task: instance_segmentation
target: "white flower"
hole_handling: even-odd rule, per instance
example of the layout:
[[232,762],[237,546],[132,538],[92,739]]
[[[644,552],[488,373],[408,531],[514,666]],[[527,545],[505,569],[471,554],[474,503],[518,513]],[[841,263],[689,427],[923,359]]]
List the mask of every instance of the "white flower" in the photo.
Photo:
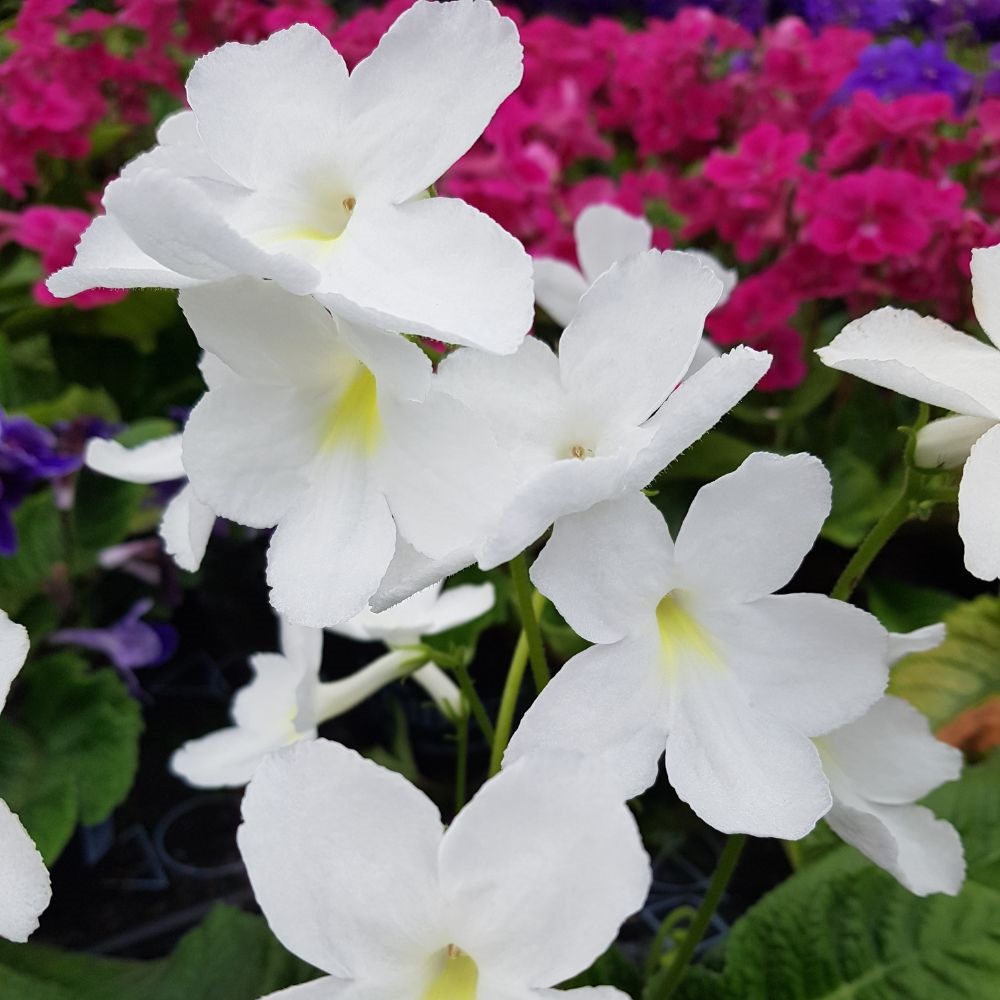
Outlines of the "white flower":
[[[419,347],[400,336],[335,318],[313,298],[293,296],[273,283],[249,278],[182,290],[179,301],[196,336],[225,374],[209,378],[209,389],[190,416],[183,435],[183,463],[197,497],[221,516],[255,528],[277,526],[268,551],[267,577],[274,606],[282,614],[302,624],[319,627],[343,622],[363,609],[380,588],[398,600],[446,576],[455,566],[433,564],[396,537],[394,493],[408,470],[396,466],[393,439],[411,434],[402,401],[421,399],[430,383],[431,364]],[[440,521],[445,514],[426,508],[425,479],[416,484],[420,514]]]
[[[489,780],[446,830],[434,803],[402,777],[337,744],[320,741],[284,750],[266,759],[247,788],[238,842],[257,900],[273,932],[289,950],[327,973],[327,977],[271,996],[371,1000],[551,1000],[564,995],[550,988],[588,967],[613,941],[623,920],[642,905],[650,884],[650,866],[630,812],[577,757],[527,760]],[[594,1000],[626,1000],[611,986],[569,991],[566,995]]]
[[[653,228],[646,219],[631,215],[613,205],[601,204],[587,207],[577,218],[574,227],[577,256],[580,263],[580,270],[561,260],[542,256],[534,258],[534,287],[536,301],[556,322],[565,327],[572,321],[580,301],[589,286],[615,263],[652,248]],[[708,267],[723,283],[723,292],[716,306],[723,305],[738,282],[737,271],[725,268],[712,254],[696,249],[683,250]],[[688,373],[696,371],[720,352],[708,338],[702,337]]]
[[[38,926],[40,915],[48,905],[51,897],[50,879],[41,856],[20,820],[0,798],[0,936],[16,942],[24,942]],[[11,621],[5,613],[0,610],[0,711],[4,707],[11,683],[25,661],[29,647],[28,635],[23,627]]]
[[[934,738],[926,717],[901,698],[884,696],[860,718],[816,740],[833,798],[833,805],[825,819],[834,831],[876,864],[888,871],[913,893],[923,896],[933,893],[957,894],[965,877],[965,864],[961,840],[951,823],[937,819],[929,809],[914,804],[938,786],[959,777],[962,765],[962,752]],[[932,648],[944,640],[944,626],[932,626],[907,635],[890,637],[890,662],[912,652]]]
[[995,503],[1000,483],[1000,345],[1000,246],[972,251],[973,302],[978,319],[992,343],[987,345],[936,320],[905,309],[882,308],[848,324],[829,346],[816,352],[827,365],[957,414],[933,421],[919,433],[915,459],[921,466],[953,468],[964,464],[958,500],[958,529],[965,546],[965,564],[970,573],[985,581],[1000,577],[1000,531]]
[[401,471],[397,521],[404,536],[422,553],[442,559],[463,548],[486,569],[516,556],[558,518],[642,488],[744,396],[767,370],[771,356],[742,347],[714,360],[678,386],[698,347],[704,318],[719,296],[722,284],[710,271],[685,253],[650,251],[613,266],[586,291],[575,317],[561,337],[558,358],[543,342],[529,337],[513,356],[498,357],[467,349],[455,351],[440,363],[432,392],[423,406],[411,406],[406,428],[388,447],[395,468]]
[[[119,480],[133,483],[150,484],[186,479],[181,457],[181,434],[177,433],[129,449],[116,442],[97,438],[88,441],[84,463],[92,470]],[[182,569],[193,572],[200,567],[216,517],[213,511],[198,500],[187,482],[170,501],[164,511],[160,527],[160,534],[166,551]]]
[[795,839],[804,836],[831,806],[830,792],[812,739],[858,717],[883,693],[887,680],[887,631],[868,613],[818,594],[772,594],[786,585],[814,541],[830,507],[830,480],[818,459],[805,455],[782,457],[757,452],[736,471],[699,490],[674,544],[657,509],[641,494],[604,504],[557,522],[547,546],[532,567],[532,579],[580,636],[598,644],[569,660],[532,705],[510,743],[505,762],[545,748],[564,748],[597,755],[618,775],[624,794],[634,796],[653,783],[664,746],[667,775],[679,796],[706,822],[723,831]]
[[96,219],[81,239],[74,264],[49,279],[53,294],[67,296],[91,287],[188,287],[241,275],[272,279],[294,293],[322,295],[341,314],[391,329],[504,352],[514,350],[531,324],[531,265],[521,245],[487,217],[458,199],[425,197],[428,188],[474,143],[501,102],[521,82],[522,55],[515,25],[485,0],[417,1],[387,32],[374,52],[349,74],[342,58],[317,29],[299,23],[254,46],[229,42],[198,60],[187,82],[190,109],[168,120],[158,133],[158,146],[131,163],[104,193],[105,216]]
[[330,631],[360,641],[383,641],[391,651],[342,679],[326,682],[320,680],[323,631],[280,620],[282,654],[258,653],[249,660],[256,676],[234,696],[232,710],[233,726],[185,743],[171,758],[170,769],[189,784],[199,787],[239,786],[247,783],[262,758],[276,749],[303,740],[316,739],[318,725],[346,713],[390,683],[409,674],[448,716],[462,711],[461,693],[449,676],[431,661],[411,673],[414,651],[404,647],[417,645],[423,636],[437,634],[477,618],[493,606],[495,595],[491,584],[458,586],[442,593],[438,583],[377,616],[367,610]]

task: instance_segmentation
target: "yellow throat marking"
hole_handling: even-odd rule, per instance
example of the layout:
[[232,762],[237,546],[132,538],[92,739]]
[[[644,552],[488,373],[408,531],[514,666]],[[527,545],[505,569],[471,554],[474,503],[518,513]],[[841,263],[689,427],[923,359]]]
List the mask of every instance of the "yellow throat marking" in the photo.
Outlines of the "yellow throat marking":
[[656,615],[664,664],[668,672],[674,674],[683,660],[698,660],[708,666],[721,667],[723,662],[714,647],[709,636],[690,613],[685,608],[681,600],[669,593],[661,599],[656,610]]
[[326,413],[322,428],[321,437],[323,448],[330,450],[343,446],[358,448],[366,454],[372,454],[380,443],[382,432],[382,422],[378,407],[376,378],[366,366],[359,364],[356,371]]
[[475,962],[466,954],[454,945],[449,945],[443,956],[443,964],[440,971],[422,996],[421,1000],[476,1000],[478,980],[478,969]]

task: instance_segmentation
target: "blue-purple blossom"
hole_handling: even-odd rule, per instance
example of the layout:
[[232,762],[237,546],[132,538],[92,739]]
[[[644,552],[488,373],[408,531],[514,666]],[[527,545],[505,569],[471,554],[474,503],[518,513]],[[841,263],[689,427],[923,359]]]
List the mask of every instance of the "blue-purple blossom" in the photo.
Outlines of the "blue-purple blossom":
[[142,617],[151,610],[153,603],[149,598],[135,603],[125,616],[115,623],[104,628],[71,628],[58,630],[48,638],[51,643],[59,645],[77,645],[103,653],[119,672],[133,696],[140,697],[141,689],[135,674],[135,670],[159,665],[169,659],[176,651],[178,640],[176,630],[169,624],[142,621]]
[[907,0],[800,0],[790,6],[817,31],[831,25],[837,25],[873,31],[882,31],[910,20],[912,3]]
[[1000,36],[1000,0],[914,0],[911,4],[914,23],[931,31],[940,36],[947,36],[969,33],[970,29],[983,39],[994,39]]
[[973,75],[947,58],[944,45],[935,41],[928,41],[918,45],[907,38],[896,38],[884,45],[872,45],[861,53],[857,68],[847,77],[838,94],[844,99],[858,90],[870,90],[884,100],[892,100],[911,94],[942,92],[950,94],[957,104],[962,104],[967,98],[973,85]]
[[9,416],[0,408],[0,555],[10,556],[16,551],[17,541],[13,518],[14,511],[38,483],[64,476],[79,469],[81,461],[80,455],[64,454],[57,450],[58,442],[52,432],[23,416]]

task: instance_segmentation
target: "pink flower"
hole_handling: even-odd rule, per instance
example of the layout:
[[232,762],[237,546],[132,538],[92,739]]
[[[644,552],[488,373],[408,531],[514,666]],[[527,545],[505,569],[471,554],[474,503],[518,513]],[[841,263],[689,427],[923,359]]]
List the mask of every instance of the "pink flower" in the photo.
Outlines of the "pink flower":
[[54,272],[72,262],[76,245],[83,231],[92,221],[91,216],[84,211],[37,204],[28,208],[19,214],[6,213],[0,217],[0,223],[4,228],[2,238],[39,252],[44,273],[43,278],[33,286],[33,296],[39,304],[50,307],[60,307],[71,301],[78,309],[93,308],[119,301],[128,293],[122,290],[96,289],[84,292],[67,299],[57,299],[45,288],[44,279]]
[[929,241],[937,223],[958,220],[965,193],[960,185],[944,181],[940,183],[925,180],[905,171],[872,167],[865,171],[834,179],[815,174],[812,184],[801,188],[797,208],[805,220],[802,236],[828,254],[844,254],[857,263],[875,263],[893,257],[905,257],[922,251]]

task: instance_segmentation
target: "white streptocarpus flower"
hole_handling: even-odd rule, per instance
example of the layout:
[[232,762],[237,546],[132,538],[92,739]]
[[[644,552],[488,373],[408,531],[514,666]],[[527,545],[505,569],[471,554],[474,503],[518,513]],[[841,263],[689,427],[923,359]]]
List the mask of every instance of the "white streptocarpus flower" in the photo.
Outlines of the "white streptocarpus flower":
[[[247,789],[238,841],[255,895],[272,931],[287,948],[329,975],[270,996],[314,1000],[542,1000],[565,995],[550,988],[588,967],[613,941],[623,920],[642,906],[651,880],[649,862],[630,812],[601,782],[602,775],[578,758],[544,757],[524,761],[488,781],[446,830],[434,803],[402,777],[337,744],[320,740],[283,750],[264,761]],[[569,990],[565,996],[602,1000],[626,1000],[614,987]]]
[[888,635],[874,617],[850,605],[816,594],[773,594],[787,583],[812,545],[830,508],[830,481],[821,463],[811,456],[756,453],[734,472],[700,489],[674,542],[654,505],[639,494],[560,520],[531,571],[533,580],[580,636],[597,644],[568,661],[532,705],[510,743],[505,762],[548,748],[570,749],[603,757],[629,797],[652,785],[664,747],[667,776],[678,794],[709,824],[723,831],[798,840],[830,807],[832,798],[812,739],[860,716],[885,691]]
[[[398,600],[447,575],[450,567],[435,567],[399,541],[389,501],[406,470],[395,465],[393,440],[410,434],[404,400],[420,400],[430,384],[431,364],[423,352],[406,338],[335,318],[313,298],[292,296],[273,283],[250,279],[235,280],[181,291],[180,302],[193,331],[225,377],[209,377],[209,390],[192,412],[183,434],[183,463],[197,497],[220,515],[253,528],[277,526],[268,551],[267,577],[274,606],[282,614],[302,624],[321,627],[345,621],[363,609],[382,586]],[[404,509],[409,483],[399,503]],[[419,496],[421,514],[428,500]]]
[[[923,896],[933,893],[957,894],[964,880],[965,866],[961,839],[952,825],[915,803],[940,785],[959,777],[962,765],[962,752],[934,738],[926,718],[905,700],[886,695],[858,719],[815,740],[834,800],[826,821],[839,836],[892,875],[911,892]],[[944,626],[932,626],[907,635],[890,635],[890,662],[912,652],[933,648],[944,639]]]
[[936,319],[887,306],[850,323],[829,345],[817,352],[825,364],[956,414],[930,422],[918,435],[915,460],[924,467],[963,468],[958,503],[958,529],[965,546],[965,564],[970,573],[985,581],[1000,577],[1000,529],[995,501],[1000,484],[1000,343],[1000,246],[972,251],[972,285],[975,313],[992,343],[987,345]]
[[[16,942],[24,942],[38,926],[40,915],[48,905],[51,897],[50,879],[40,854],[18,818],[0,798],[0,936]],[[5,613],[0,610],[0,710],[4,708],[11,683],[25,661],[29,647],[28,634],[22,626],[11,621]]]
[[521,81],[522,56],[515,25],[485,0],[417,1],[387,32],[374,52],[349,75],[343,59],[317,29],[300,23],[254,45],[228,43],[197,60],[186,85],[190,110],[172,118],[160,129],[158,146],[131,163],[104,193],[105,215],[95,220],[80,241],[74,263],[49,279],[52,293],[64,297],[91,287],[187,287],[243,275],[272,279],[294,293],[321,295],[340,313],[378,326],[506,353],[515,349],[531,324],[531,264],[521,245],[489,218],[458,199],[425,197],[428,188],[473,144],[501,102]]
[[412,671],[413,650],[404,648],[418,644],[422,636],[436,634],[470,621],[485,613],[495,603],[492,585],[458,586],[442,593],[438,583],[377,616],[366,610],[331,631],[359,641],[383,641],[391,651],[346,677],[324,683],[320,678],[323,632],[281,620],[281,654],[258,653],[250,659],[255,678],[235,695],[232,706],[233,726],[185,743],[171,758],[171,770],[189,784],[199,787],[226,787],[246,784],[265,755],[285,745],[316,738],[318,725],[346,713],[392,682],[408,675],[420,685],[446,715],[453,716],[462,710],[461,693],[448,675],[432,662]]
[[558,357],[543,342],[529,337],[513,356],[498,357],[467,349],[458,349],[441,362],[434,380],[433,405],[412,406],[405,430],[389,446],[394,466],[401,473],[397,521],[404,536],[422,553],[440,560],[463,548],[486,569],[513,557],[540,536],[556,519],[613,497],[640,490],[747,393],[767,370],[771,355],[742,347],[714,360],[682,383],[699,343],[704,319],[718,298],[722,285],[712,272],[684,253],[649,251],[613,266],[590,287],[560,340]]
[[[104,475],[131,483],[150,484],[186,479],[181,457],[181,434],[177,433],[129,449],[116,442],[97,438],[88,441],[85,457],[87,467]],[[216,517],[213,511],[198,500],[187,482],[167,504],[160,524],[160,534],[166,551],[182,569],[193,572],[200,567]]]
[[[534,258],[534,288],[536,301],[556,322],[565,327],[572,321],[582,297],[590,285],[616,262],[652,248],[653,228],[645,218],[634,216],[613,205],[602,204],[586,207],[575,220],[574,233],[580,270],[561,260],[544,256]],[[737,271],[725,268],[712,254],[696,249],[683,250],[712,270],[724,285],[717,307],[723,305],[738,281]],[[708,338],[703,337],[689,369],[689,375],[721,353]]]

